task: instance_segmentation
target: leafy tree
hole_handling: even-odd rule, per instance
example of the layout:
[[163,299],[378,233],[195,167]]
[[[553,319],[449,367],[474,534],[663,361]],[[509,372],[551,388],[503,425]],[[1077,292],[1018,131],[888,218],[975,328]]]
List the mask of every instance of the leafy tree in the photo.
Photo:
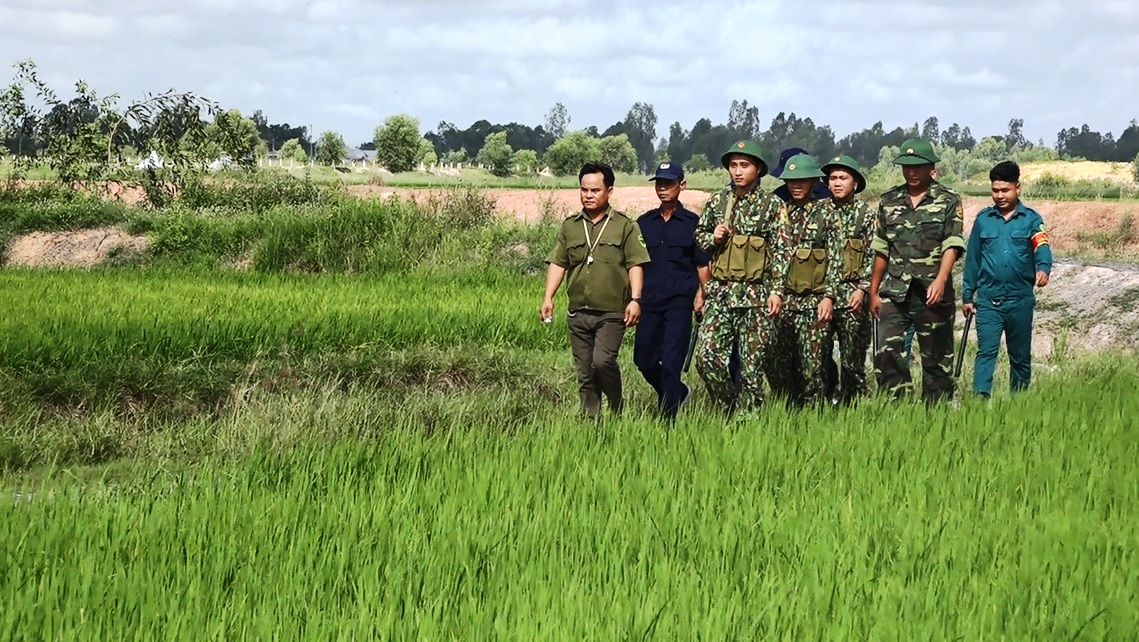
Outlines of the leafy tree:
[[448,164],[457,164],[467,162],[468,157],[466,151],[460,148],[460,149],[450,152],[444,157],[444,162]]
[[255,160],[258,143],[262,141],[258,135],[255,123],[250,119],[243,117],[239,110],[232,109],[217,114],[213,123],[206,127],[207,146],[211,156],[218,158],[226,156],[239,163],[252,164]]
[[316,162],[325,165],[335,165],[341,163],[347,155],[348,148],[342,136],[337,132],[329,130],[323,132],[318,139],[315,158]]
[[1004,159],[1007,155],[1007,150],[1005,142],[999,137],[991,136],[985,138],[971,150],[974,157],[988,162],[994,164]]
[[636,102],[630,109],[623,122],[624,133],[635,151],[637,164],[641,172],[647,170],[653,163],[655,151],[657,116],[654,108],[650,103]]
[[638,164],[638,155],[626,134],[621,134],[614,136],[603,137],[598,142],[599,155],[601,162],[608,164],[616,171],[630,173],[636,171]]
[[421,148],[420,144],[419,121],[408,114],[397,114],[386,119],[384,124],[376,128],[374,132],[377,159],[385,168],[394,173],[410,171],[417,165],[416,160]]
[[1139,122],[1133,119],[1125,130],[1121,134],[1116,143],[1116,157],[1122,160],[1133,158],[1139,153]]
[[477,157],[477,161],[488,168],[491,173],[497,176],[504,177],[510,175],[513,151],[507,141],[506,132],[490,133],[486,138],[484,144]]
[[936,145],[940,140],[940,132],[938,119],[934,116],[930,116],[923,124],[921,130],[921,137]]
[[559,176],[576,175],[584,163],[598,160],[600,156],[599,139],[589,134],[587,130],[579,130],[568,133],[553,144],[547,151],[545,157],[546,163],[554,174]]
[[430,167],[434,165],[438,164],[439,160],[437,155],[433,147],[430,147],[430,143],[428,143],[429,147],[428,151],[422,157],[421,161],[425,166]]
[[544,125],[545,132],[555,140],[562,138],[566,133],[567,127],[571,121],[567,108],[560,102],[556,102],[550,109],[545,118]]
[[[119,111],[115,108],[117,96],[99,97],[82,79],[75,84],[76,97],[63,101],[38,75],[34,61],[22,60],[16,63],[16,78],[0,96],[0,136],[10,144],[13,139],[24,153],[16,158],[13,176],[20,179],[35,163],[44,162],[55,171],[61,184],[107,189],[115,183],[142,187],[149,205],[156,206],[165,204],[201,176],[208,158],[207,117],[216,116],[220,110],[216,102],[193,94],[170,91],[156,95],[151,94]],[[144,149],[147,157],[155,159],[139,173],[123,163],[129,150]]]
[[299,139],[294,138],[288,140],[283,143],[278,151],[278,158],[282,160],[292,160],[296,162],[303,163],[307,162],[308,156]]
[[539,164],[539,159],[536,151],[528,149],[522,149],[514,152],[511,163],[514,172],[520,175],[525,175],[537,173],[540,169]]
[[420,139],[418,148],[416,152],[415,161],[416,166],[421,163],[427,165],[432,164],[427,160],[429,155],[435,155],[432,143],[425,138],[422,139]]
[[711,165],[706,155],[702,154],[694,154],[687,162],[686,167],[689,172],[696,172],[705,171],[711,169]]
[[739,101],[733,100],[729,112],[727,127],[732,133],[735,138],[742,139],[757,140],[762,132],[759,118],[758,107],[749,106],[747,100]]
[[280,124],[270,124],[261,110],[256,110],[250,118],[253,122],[261,138],[268,143],[270,150],[279,150],[285,141],[295,138],[299,140],[305,149],[311,149],[312,143],[307,127],[292,127],[288,123]]

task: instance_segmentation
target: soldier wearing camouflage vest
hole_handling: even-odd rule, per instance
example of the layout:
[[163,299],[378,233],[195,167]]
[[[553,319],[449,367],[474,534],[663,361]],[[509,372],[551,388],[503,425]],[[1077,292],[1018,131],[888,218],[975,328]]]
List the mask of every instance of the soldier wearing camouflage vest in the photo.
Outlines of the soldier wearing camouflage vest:
[[[780,202],[760,187],[760,179],[768,172],[768,165],[758,145],[751,141],[738,141],[722,155],[721,162],[731,177],[731,186],[713,196],[704,207],[695,238],[712,259],[712,277],[706,285],[706,313],[699,332],[696,365],[711,398],[727,412],[760,409],[765,402],[762,363],[770,330],[770,318],[778,314],[782,306],[783,284],[788,266],[785,210]],[[729,368],[732,352],[738,352],[740,371],[738,388]]]
[[874,358],[878,389],[901,399],[913,389],[910,372],[904,361],[903,336],[910,323],[914,324],[922,363],[922,397],[928,403],[953,397],[955,390],[952,368],[954,345],[953,325],[955,309],[951,272],[956,260],[965,253],[962,204],[959,195],[933,179],[934,164],[940,160],[930,143],[921,139],[908,139],[894,163],[901,165],[906,183],[883,194],[878,209],[876,233],[871,245],[876,254],[870,285],[870,311],[879,321],[879,350]]
[[836,254],[839,244],[836,228],[831,221],[829,208],[813,195],[824,175],[814,158],[804,153],[788,158],[780,177],[788,189],[787,210],[790,263],[785,283],[783,309],[774,323],[772,359],[767,360],[769,379],[772,383],[773,392],[788,399],[793,405],[805,405],[820,401],[822,396],[825,348],[831,345],[831,323],[841,260]]
[[[836,295],[837,306],[832,323],[839,347],[840,359],[839,375],[840,401],[848,404],[867,391],[866,357],[871,341],[871,326],[867,299],[874,256],[870,248],[875,232],[876,214],[874,209],[854,196],[865,190],[866,180],[857,161],[849,155],[838,155],[822,166],[822,170],[826,175],[832,197],[825,202],[832,212],[828,216],[838,228],[840,269]],[[832,348],[829,344],[824,350],[828,354]]]

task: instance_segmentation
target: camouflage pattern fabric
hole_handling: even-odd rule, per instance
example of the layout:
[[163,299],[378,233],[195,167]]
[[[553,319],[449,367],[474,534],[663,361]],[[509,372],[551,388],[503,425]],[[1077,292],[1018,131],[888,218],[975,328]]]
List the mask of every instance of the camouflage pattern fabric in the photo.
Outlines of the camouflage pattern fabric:
[[922,397],[927,403],[951,398],[955,392],[955,381],[952,375],[954,352],[954,329],[955,303],[952,298],[944,298],[938,305],[930,307],[925,304],[926,290],[914,284],[906,297],[901,303],[883,300],[880,312],[879,331],[879,350],[874,359],[879,390],[891,394],[898,400],[909,395],[914,388],[903,344],[903,337],[908,326],[913,322],[921,356],[922,374]]
[[826,296],[834,297],[839,280],[842,265],[841,248],[837,234],[837,227],[830,222],[830,213],[824,202],[811,199],[801,205],[787,205],[786,210],[789,255],[797,249],[826,248],[828,264],[824,294],[796,294],[785,289],[783,300],[783,311],[815,311],[821,299]]
[[772,341],[772,358],[765,360],[773,394],[789,400],[793,405],[801,406],[816,403],[822,399],[824,362],[827,348],[832,345],[833,326],[828,323],[821,326],[817,323],[817,312],[813,309],[805,311],[781,311],[774,324],[774,337]]
[[[871,318],[868,311],[868,305],[864,304],[858,313],[853,313],[844,307],[836,310],[833,324],[833,335],[838,343],[840,356],[839,377],[842,402],[848,403],[867,393],[866,358],[870,348],[873,328]],[[824,354],[829,351],[824,347]]]
[[927,286],[937,277],[943,253],[955,248],[959,259],[965,252],[963,233],[963,208],[958,194],[934,181],[920,203],[914,208],[904,185],[892,189],[884,194],[879,204],[873,250],[887,259],[887,270],[879,290],[882,301],[879,328],[880,351],[874,358],[879,390],[900,398],[912,390],[911,375],[904,362],[903,337],[910,323],[915,325],[923,370],[922,397],[928,402],[951,397],[955,390],[952,369],[954,342],[952,323],[955,309],[955,297],[952,279],[947,280],[941,302],[931,308],[925,304]]
[[[875,253],[870,247],[876,230],[876,211],[865,202],[855,199],[841,205],[831,199],[826,202],[831,209],[831,220],[838,226],[837,235],[840,246],[840,254],[848,239],[858,239],[865,249],[859,278],[855,280],[840,280],[836,288],[836,304],[833,325],[833,335],[839,345],[839,381],[842,402],[848,403],[867,392],[866,360],[872,337],[872,322],[868,312],[869,296],[863,296],[863,305],[858,314],[850,312],[847,307],[855,290],[869,291],[870,279]],[[829,345],[824,351],[830,353]]]
[[[883,194],[878,208],[875,237],[872,242],[872,250],[888,259],[888,266],[879,290],[880,297],[900,303],[906,299],[911,282],[916,282],[923,290],[937,277],[943,252],[951,248],[957,248],[959,260],[965,252],[962,203],[958,193],[934,181],[917,207],[912,207],[905,185],[896,187]],[[951,280],[946,284],[945,299],[955,300]]]
[[[780,201],[757,186],[752,192],[738,199],[732,199],[732,189],[724,189],[712,197],[703,208],[696,234],[697,243],[709,254],[713,261],[722,248],[714,244],[714,230],[718,223],[724,222],[736,228],[738,234],[764,236],[771,251],[771,259],[764,281],[756,283],[723,281],[714,277],[705,285],[705,296],[707,301],[717,301],[724,306],[738,308],[759,307],[766,309],[768,295],[773,293],[783,296],[783,284],[789,264],[786,213]],[[735,201],[731,212],[725,211],[729,203]]]
[[[725,304],[723,300],[709,301],[697,340],[695,360],[697,371],[704,382],[710,398],[726,412],[757,410],[763,407],[765,401],[762,362],[770,330],[770,322],[766,315],[766,307],[762,310],[755,307],[737,307]],[[740,358],[740,385],[738,393],[728,363],[737,344]]]

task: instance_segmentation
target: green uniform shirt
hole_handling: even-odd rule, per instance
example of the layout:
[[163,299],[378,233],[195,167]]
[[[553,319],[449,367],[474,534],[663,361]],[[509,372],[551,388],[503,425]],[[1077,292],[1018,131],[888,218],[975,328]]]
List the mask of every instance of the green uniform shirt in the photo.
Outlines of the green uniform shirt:
[[796,294],[785,288],[783,307],[789,311],[803,311],[816,309],[822,297],[834,297],[841,266],[841,255],[836,254],[839,246],[836,227],[831,220],[830,208],[823,202],[811,198],[801,205],[787,204],[789,253],[791,253],[791,270],[797,259],[794,255],[797,250],[827,249],[827,263],[825,292],[821,294]]
[[[956,192],[934,181],[917,207],[913,207],[905,185],[894,188],[883,194],[878,208],[876,233],[871,246],[876,253],[886,258],[888,266],[879,290],[880,296],[898,303],[904,302],[911,282],[915,281],[924,288],[929,286],[940,270],[940,262],[945,251],[953,248],[957,250],[959,259],[965,252],[962,202]],[[953,300],[952,279],[946,283],[945,300]]]
[[737,229],[738,234],[764,237],[771,253],[771,259],[765,279],[760,283],[723,281],[713,276],[705,286],[706,300],[714,300],[728,307],[760,307],[765,309],[767,296],[772,293],[782,296],[789,263],[786,211],[781,201],[757,186],[753,191],[741,198],[736,199],[730,213],[726,211],[733,193],[730,188],[721,191],[713,196],[704,206],[696,234],[697,243],[714,259],[722,249],[714,244],[714,229],[719,222],[728,222]]
[[596,223],[592,223],[584,211],[568,217],[560,227],[555,245],[546,262],[565,268],[569,311],[590,310],[604,312],[622,312],[631,299],[628,271],[631,267],[649,262],[650,258],[637,224],[620,212],[610,209]]
[[840,278],[836,293],[836,304],[846,305],[857,288],[868,292],[875,253],[871,248],[876,229],[876,212],[872,207],[856,198],[843,205],[838,205],[833,198],[825,201],[832,211],[831,218],[838,225],[839,253],[840,261],[843,256],[843,252],[848,242],[856,243],[862,247],[862,260],[858,278]]

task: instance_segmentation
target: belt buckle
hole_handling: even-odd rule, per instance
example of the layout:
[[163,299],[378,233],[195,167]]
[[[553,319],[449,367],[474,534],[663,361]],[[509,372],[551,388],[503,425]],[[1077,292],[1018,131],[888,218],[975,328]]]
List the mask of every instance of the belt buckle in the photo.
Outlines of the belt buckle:
[[1003,297],[999,298],[995,298],[991,299],[991,303],[996,307],[1000,307],[1003,303],[1004,299]]

